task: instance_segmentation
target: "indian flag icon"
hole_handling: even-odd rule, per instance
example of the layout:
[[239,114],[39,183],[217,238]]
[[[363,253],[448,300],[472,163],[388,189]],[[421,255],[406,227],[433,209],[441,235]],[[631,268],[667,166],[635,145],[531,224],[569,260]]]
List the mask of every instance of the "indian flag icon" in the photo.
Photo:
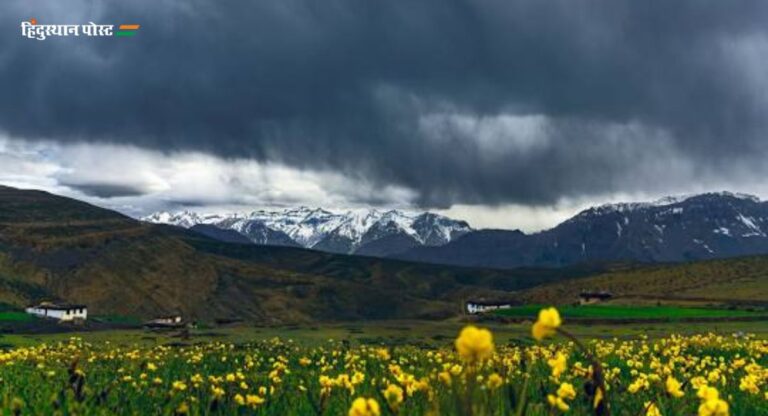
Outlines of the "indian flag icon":
[[127,37],[134,36],[137,32],[141,25],[135,24],[119,24],[119,30],[115,32],[115,36],[120,37]]

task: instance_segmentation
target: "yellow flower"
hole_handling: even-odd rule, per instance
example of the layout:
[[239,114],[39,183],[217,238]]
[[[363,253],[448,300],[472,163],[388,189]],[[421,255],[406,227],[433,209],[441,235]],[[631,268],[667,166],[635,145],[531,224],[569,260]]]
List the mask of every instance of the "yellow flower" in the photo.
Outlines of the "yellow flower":
[[566,370],[567,366],[567,356],[558,351],[555,358],[548,360],[548,364],[551,368],[552,372],[552,377],[559,378],[562,373]]
[[237,404],[241,406],[245,404],[245,398],[239,393],[234,396],[234,400]]
[[386,361],[390,360],[391,357],[389,351],[385,348],[380,348],[376,350],[376,355],[382,360]]
[[390,384],[382,393],[387,402],[389,406],[393,411],[397,410],[404,399],[403,394],[403,389],[399,386],[395,384]]
[[438,373],[438,379],[444,383],[445,384],[450,386],[452,383],[452,378],[450,373],[446,371],[445,371]]
[[25,403],[22,399],[18,397],[14,397],[11,402],[11,407],[13,411],[13,414],[21,414],[21,410],[25,407]]
[[681,383],[671,376],[669,376],[665,382],[666,388],[667,393],[673,397],[678,398],[683,397],[684,393],[681,389]]
[[560,411],[564,412],[568,410],[570,408],[568,404],[561,398],[551,394],[547,396],[547,399],[549,403],[552,407],[557,407]]
[[172,384],[172,388],[175,390],[180,391],[184,391],[188,388],[187,387],[186,383],[179,381],[175,381]]
[[183,403],[180,403],[176,410],[176,414],[188,414],[189,410],[189,407],[186,402],[181,402]]
[[221,398],[225,393],[224,389],[221,388],[216,386],[212,386],[211,389],[212,394],[214,398]]
[[562,321],[560,315],[556,308],[550,307],[540,311],[538,319],[532,328],[532,335],[536,340],[540,341],[555,334],[557,328],[561,327]]
[[748,392],[752,394],[759,394],[760,390],[759,385],[760,380],[758,376],[754,374],[749,374],[745,376],[740,380],[739,388],[740,390]]
[[645,402],[644,405],[645,410],[646,408],[645,416],[662,416],[661,412],[660,411],[656,405],[652,402]]
[[702,403],[699,408],[698,413],[699,416],[729,416],[729,408],[728,403],[720,399],[716,400],[709,400]]
[[355,372],[352,377],[351,379],[351,383],[355,385],[360,384],[365,380],[365,374],[364,374],[360,372]]
[[265,399],[257,395],[247,394],[246,397],[246,404],[250,406],[255,407],[265,402]]
[[380,416],[380,408],[378,404],[375,399],[369,398],[359,397],[355,399],[350,408],[348,414],[350,416]]
[[729,407],[727,402],[719,398],[719,391],[715,388],[704,385],[698,390],[697,396],[703,400],[698,410],[698,416],[729,416]]
[[569,400],[573,400],[576,396],[576,392],[572,384],[568,383],[562,383],[557,392],[558,397]]
[[593,402],[593,408],[597,409],[602,401],[603,401],[604,395],[602,390],[599,386],[596,390]]
[[492,373],[488,378],[487,384],[488,388],[493,389],[495,389],[499,387],[503,384],[503,379],[499,374],[495,373]]
[[471,325],[464,328],[455,342],[456,348],[461,358],[469,362],[478,362],[490,357],[494,349],[493,337],[491,332],[486,329],[480,329]]
[[717,389],[713,387],[710,387],[706,385],[702,385],[697,392],[697,396],[704,401],[715,400],[719,399],[719,393]]
[[199,384],[203,382],[203,376],[200,374],[198,373],[190,377],[190,381],[194,384]]

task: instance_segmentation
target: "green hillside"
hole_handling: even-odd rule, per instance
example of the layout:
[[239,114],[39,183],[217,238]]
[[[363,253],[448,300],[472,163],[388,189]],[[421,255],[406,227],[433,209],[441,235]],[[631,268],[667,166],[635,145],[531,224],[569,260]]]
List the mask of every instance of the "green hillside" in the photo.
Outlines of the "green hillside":
[[556,304],[567,304],[577,301],[579,293],[583,290],[602,290],[611,292],[615,298],[611,302],[631,302],[635,303],[673,301],[677,303],[764,305],[768,305],[768,256],[752,256],[736,258],[676,264],[651,265],[600,273],[588,278],[565,280],[526,290],[519,294],[519,300],[529,303]]
[[18,306],[45,299],[62,300],[88,304],[90,314],[148,317],[163,313],[180,312],[190,317],[205,320],[236,318],[265,323],[308,322],[320,320],[407,318],[440,318],[457,315],[465,298],[483,296],[508,296],[508,292],[568,277],[585,275],[589,269],[499,271],[428,265],[372,258],[335,255],[302,249],[221,243],[179,228],[141,223],[114,212],[43,192],[0,187],[0,302]]
[[18,307],[41,300],[60,300],[87,304],[92,315],[113,315],[143,317],[179,312],[191,318],[209,321],[234,318],[261,323],[291,323],[346,320],[403,318],[444,318],[459,315],[463,301],[472,298],[515,298],[522,304],[571,304],[582,290],[606,290],[614,293],[613,303],[765,304],[768,297],[768,255],[682,264],[590,266],[555,269],[488,270],[434,265],[375,258],[329,254],[305,249],[222,243],[180,228],[138,222],[123,215],[82,202],[41,192],[0,187],[0,302]]

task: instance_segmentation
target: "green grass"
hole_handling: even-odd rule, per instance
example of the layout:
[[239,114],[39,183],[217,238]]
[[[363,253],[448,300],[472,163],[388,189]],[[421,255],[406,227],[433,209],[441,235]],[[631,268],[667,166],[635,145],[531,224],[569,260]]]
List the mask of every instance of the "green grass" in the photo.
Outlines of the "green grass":
[[[97,343],[105,342],[128,347],[134,345],[157,345],[181,343],[192,344],[211,342],[228,342],[238,344],[269,340],[276,337],[292,339],[303,345],[321,345],[330,339],[346,341],[354,345],[365,344],[405,345],[410,344],[441,346],[451,345],[457,334],[466,323],[458,321],[370,321],[364,322],[324,324],[308,326],[287,326],[261,327],[245,326],[191,330],[191,339],[184,340],[176,336],[176,332],[158,333],[135,329],[35,334],[12,333],[0,335],[0,345],[25,346],[63,342],[74,336],[80,337],[85,341]],[[731,322],[668,322],[611,324],[605,321],[597,324],[585,324],[570,322],[566,319],[566,323],[571,332],[583,339],[634,339],[642,335],[654,339],[676,334],[686,335],[711,332],[719,334],[752,333],[762,339],[768,339],[768,321]],[[501,345],[522,340],[530,340],[530,323],[504,323],[491,321],[478,324],[493,330],[495,341]]]
[[0,313],[0,322],[25,322],[32,321],[36,319],[35,317],[24,312],[14,311],[5,311]]
[[[624,319],[674,319],[697,318],[722,318],[758,316],[755,312],[740,310],[705,308],[691,308],[672,306],[633,306],[611,305],[586,305],[582,306],[562,306],[557,308],[565,318]],[[527,317],[534,318],[541,309],[542,305],[527,305],[496,311],[498,315],[510,317]]]
[[98,315],[90,317],[90,319],[95,321],[109,323],[117,324],[138,325],[142,324],[142,320],[138,318],[133,316],[129,316],[114,314],[110,315]]

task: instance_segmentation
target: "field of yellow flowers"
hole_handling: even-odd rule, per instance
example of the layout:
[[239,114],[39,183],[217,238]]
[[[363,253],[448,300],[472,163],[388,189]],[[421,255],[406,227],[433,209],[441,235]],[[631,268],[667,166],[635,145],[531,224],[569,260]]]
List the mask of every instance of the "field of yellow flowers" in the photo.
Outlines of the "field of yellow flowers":
[[4,414],[137,414],[178,414],[337,415],[362,416],[395,415],[695,415],[768,415],[768,371],[765,367],[768,342],[748,335],[723,336],[714,334],[620,341],[584,341],[570,335],[555,308],[544,309],[531,329],[532,341],[521,340],[519,344],[495,345],[492,332],[472,326],[464,327],[450,347],[439,348],[375,345],[352,346],[332,341],[312,348],[280,339],[240,345],[211,342],[190,346],[123,347],[107,342],[92,344],[73,337],[69,341],[8,350],[0,354],[0,403]]

